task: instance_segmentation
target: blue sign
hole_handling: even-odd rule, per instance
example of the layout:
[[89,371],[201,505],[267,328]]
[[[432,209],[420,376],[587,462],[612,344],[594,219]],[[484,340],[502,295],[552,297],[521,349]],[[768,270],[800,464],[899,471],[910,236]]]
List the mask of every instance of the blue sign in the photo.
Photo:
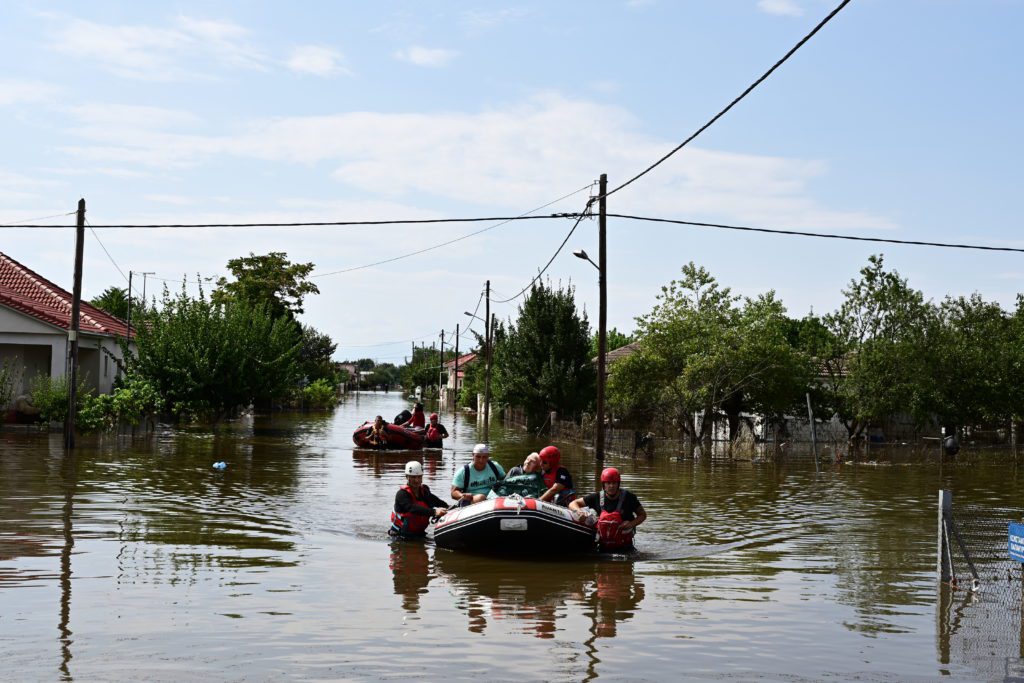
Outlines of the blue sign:
[[1024,523],[1009,523],[1009,535],[1008,548],[1010,558],[1018,562],[1024,563]]

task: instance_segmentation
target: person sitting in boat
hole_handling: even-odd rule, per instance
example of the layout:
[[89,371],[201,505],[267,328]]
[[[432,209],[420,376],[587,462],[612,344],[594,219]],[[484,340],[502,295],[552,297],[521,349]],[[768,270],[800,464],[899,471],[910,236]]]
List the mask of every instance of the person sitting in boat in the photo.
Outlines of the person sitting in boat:
[[426,421],[423,404],[421,403],[416,403],[414,407],[413,413],[409,420],[402,424],[401,426],[408,429],[422,429],[425,427]]
[[383,446],[387,444],[387,435],[385,427],[387,423],[383,419],[381,415],[377,415],[374,420],[374,423],[368,436],[367,439],[370,443],[376,446]]
[[610,467],[603,470],[601,476],[602,491],[589,494],[570,503],[569,508],[580,519],[586,516],[584,507],[600,512],[597,523],[600,550],[607,552],[629,552],[635,550],[633,542],[635,528],[646,520],[647,515],[637,496],[630,491],[621,488],[621,475],[616,468]]
[[566,468],[560,466],[561,451],[556,447],[549,445],[541,450],[539,454],[541,465],[541,470],[547,489],[540,497],[541,501],[553,502],[558,505],[566,506],[576,498],[571,475]]
[[489,447],[485,444],[477,444],[473,450],[473,462],[456,471],[452,481],[451,496],[460,505],[466,505],[485,500],[487,495],[495,484],[505,478],[505,472],[501,465],[490,459]]
[[439,423],[438,413],[432,413],[429,419],[429,423],[426,428],[425,436],[425,442],[428,447],[433,447],[438,448],[442,447],[442,440],[449,437],[449,435],[445,427]]
[[511,468],[504,479],[493,486],[487,497],[492,498],[517,494],[525,498],[538,498],[546,492],[548,488],[545,483],[541,471],[540,456],[536,453],[531,453],[522,464]]
[[401,487],[396,494],[391,519],[390,535],[405,538],[421,538],[425,536],[427,527],[432,518],[442,517],[447,511],[446,503],[431,492],[427,486],[422,483],[423,477],[422,463],[410,460],[405,466],[407,484]]

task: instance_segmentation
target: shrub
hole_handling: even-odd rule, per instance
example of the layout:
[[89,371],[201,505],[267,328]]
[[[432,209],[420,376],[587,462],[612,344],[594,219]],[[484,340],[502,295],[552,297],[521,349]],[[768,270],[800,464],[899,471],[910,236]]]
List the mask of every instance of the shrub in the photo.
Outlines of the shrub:
[[306,406],[310,408],[333,408],[337,401],[337,395],[333,383],[326,379],[318,379],[307,386],[302,390],[303,400]]

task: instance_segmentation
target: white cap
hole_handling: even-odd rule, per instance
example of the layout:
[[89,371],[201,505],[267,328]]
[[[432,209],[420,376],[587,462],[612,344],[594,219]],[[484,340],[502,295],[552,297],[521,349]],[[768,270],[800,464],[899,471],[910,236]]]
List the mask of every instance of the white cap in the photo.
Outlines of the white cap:
[[474,455],[480,454],[484,454],[489,455],[490,452],[487,444],[480,443],[475,445],[473,451]]
[[408,461],[405,466],[405,472],[406,476],[423,476],[423,469],[421,463],[417,461]]

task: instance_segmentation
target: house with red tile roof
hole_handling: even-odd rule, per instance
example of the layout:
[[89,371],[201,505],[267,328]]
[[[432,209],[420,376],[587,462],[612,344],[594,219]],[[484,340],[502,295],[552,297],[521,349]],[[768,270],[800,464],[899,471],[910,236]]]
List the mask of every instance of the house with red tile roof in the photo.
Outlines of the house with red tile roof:
[[[48,375],[55,378],[66,375],[72,300],[72,294],[0,251],[0,363],[14,370],[15,376],[12,398],[27,392],[36,375]],[[109,393],[123,362],[120,341],[125,339],[129,332],[126,322],[82,300],[80,310],[79,355],[79,374],[87,387],[101,393]]]
[[459,371],[457,378],[454,373],[455,363],[455,359],[448,360],[444,364],[444,370],[448,375],[447,389],[454,391],[460,391],[465,377],[465,367],[471,363],[476,362],[478,353],[468,353],[459,357],[458,362]]

